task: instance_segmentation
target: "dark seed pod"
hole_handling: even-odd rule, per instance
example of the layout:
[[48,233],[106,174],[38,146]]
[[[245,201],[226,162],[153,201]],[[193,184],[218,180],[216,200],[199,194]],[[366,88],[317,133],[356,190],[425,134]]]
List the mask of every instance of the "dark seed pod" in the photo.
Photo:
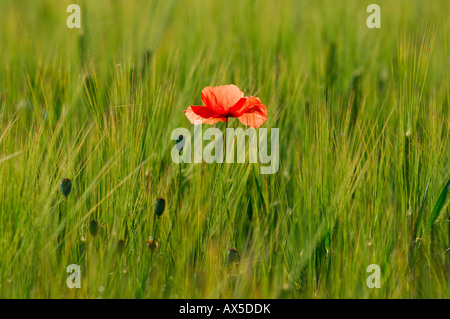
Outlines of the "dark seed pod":
[[202,271],[196,271],[194,274],[194,286],[197,290],[201,291],[204,289],[206,280],[205,279],[205,273]]
[[227,253],[227,263],[229,264],[233,264],[239,262],[239,257],[237,249],[234,248],[230,248]]
[[150,61],[152,53],[150,50],[145,50],[143,57],[141,72],[142,79],[143,78],[144,78],[148,68],[150,64]]
[[65,178],[61,181],[60,188],[60,189],[63,195],[67,198],[71,191],[72,187],[72,182],[69,178]]
[[159,244],[153,237],[149,237],[148,242],[147,240],[147,245],[150,251],[153,252],[157,252],[158,250]]
[[116,249],[118,254],[121,255],[123,252],[125,248],[125,241],[123,240],[118,240],[116,243]]
[[183,135],[179,135],[176,141],[176,147],[179,152],[180,155],[181,153],[181,152],[185,145],[185,137]]
[[98,232],[99,225],[97,221],[93,220],[89,223],[88,229],[89,227],[89,231],[92,236],[96,236]]
[[154,211],[155,215],[159,217],[163,214],[165,207],[165,200],[161,198],[158,198],[155,202],[155,207]]

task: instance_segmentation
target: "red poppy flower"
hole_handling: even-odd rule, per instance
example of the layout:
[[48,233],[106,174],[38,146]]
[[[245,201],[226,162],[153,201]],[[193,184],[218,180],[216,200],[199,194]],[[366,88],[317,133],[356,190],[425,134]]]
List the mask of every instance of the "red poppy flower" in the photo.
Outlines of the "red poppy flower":
[[237,118],[244,124],[256,129],[263,124],[267,118],[267,110],[266,106],[262,104],[259,98],[255,97],[244,97],[244,93],[235,85],[226,85],[215,87],[207,87],[203,89],[201,98],[205,106],[189,106],[185,113],[190,122],[194,124],[213,124],[220,121],[226,122],[229,117]]

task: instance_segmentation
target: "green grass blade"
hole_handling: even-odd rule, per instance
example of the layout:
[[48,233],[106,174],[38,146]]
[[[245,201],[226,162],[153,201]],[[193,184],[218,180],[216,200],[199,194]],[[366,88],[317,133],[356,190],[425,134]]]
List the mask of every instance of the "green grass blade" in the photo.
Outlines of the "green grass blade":
[[428,220],[424,233],[424,235],[428,232],[433,224],[437,219],[439,216],[441,210],[444,205],[450,185],[450,179],[449,179],[444,187],[441,192],[439,196],[433,209],[429,219]]
[[418,214],[415,225],[414,226],[414,232],[413,232],[416,238],[419,237],[420,233],[420,228],[419,228],[422,223],[423,216],[424,206],[428,192],[428,186],[429,188],[430,179],[427,184],[423,198],[419,209]]

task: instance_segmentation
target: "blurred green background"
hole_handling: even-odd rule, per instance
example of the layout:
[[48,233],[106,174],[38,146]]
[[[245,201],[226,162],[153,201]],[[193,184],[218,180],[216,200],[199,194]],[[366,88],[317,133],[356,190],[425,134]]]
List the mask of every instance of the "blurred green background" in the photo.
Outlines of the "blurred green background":
[[[112,1],[1,0],[0,7],[0,298],[441,298],[450,297],[450,230],[447,192],[450,171],[449,106],[450,29],[448,1],[377,1],[381,8],[381,29],[369,29],[366,25],[368,1],[246,0]],[[263,126],[280,128],[280,169],[275,175],[260,175],[258,164],[173,164],[170,155],[174,142],[169,137],[175,127],[193,128],[182,112],[190,105],[201,105],[200,94],[203,87],[234,83],[248,95],[258,96],[268,108],[268,119]],[[81,29],[68,29],[66,7],[73,2],[81,6]],[[68,264],[81,265],[81,289],[69,289],[66,285]],[[369,289],[366,284],[368,264],[381,266],[381,289]],[[74,186],[66,200],[60,191],[61,179],[70,177]],[[166,199],[165,211],[159,219],[153,217],[156,198]],[[158,251],[151,251],[146,243],[150,235],[158,242]],[[238,120],[230,120],[229,127],[242,127]],[[238,263],[229,248],[238,249]]]

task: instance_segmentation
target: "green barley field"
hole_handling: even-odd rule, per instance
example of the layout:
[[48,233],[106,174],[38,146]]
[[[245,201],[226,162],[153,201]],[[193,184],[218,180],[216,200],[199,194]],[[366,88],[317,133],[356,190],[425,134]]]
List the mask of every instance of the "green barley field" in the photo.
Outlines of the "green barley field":
[[[450,298],[450,289],[450,127],[450,2],[446,0],[359,1],[297,0],[166,0],[162,1],[98,0],[1,0],[0,13],[0,298]],[[201,105],[202,88],[234,83],[248,95],[258,96],[267,107],[268,117],[262,128],[279,128],[279,171],[271,175],[260,175],[260,163],[173,163],[171,153],[175,143],[170,132],[179,127],[195,130],[183,112],[189,105]],[[381,7],[381,28],[367,28],[367,5],[376,2]],[[81,28],[67,28],[67,6],[73,2],[81,7]],[[67,266],[79,264],[81,288],[69,289]],[[379,265],[380,288],[367,287],[370,264]],[[73,185],[67,197],[61,192],[61,181],[68,177]],[[155,215],[156,199],[165,199],[165,208],[160,218]],[[247,128],[233,117],[227,127]],[[225,122],[212,125],[224,131]]]

